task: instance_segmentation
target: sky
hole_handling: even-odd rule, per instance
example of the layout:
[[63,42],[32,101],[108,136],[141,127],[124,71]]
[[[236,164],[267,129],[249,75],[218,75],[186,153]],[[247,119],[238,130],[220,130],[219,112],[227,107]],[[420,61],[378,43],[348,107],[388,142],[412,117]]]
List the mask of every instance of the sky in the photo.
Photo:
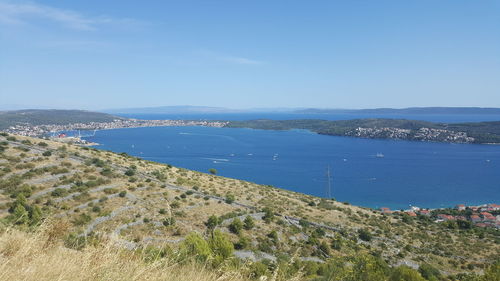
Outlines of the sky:
[[304,107],[335,108],[358,108],[432,106],[467,106],[500,107],[500,1],[486,0],[392,0],[299,1],[287,0],[170,1],[166,0],[134,1],[125,0],[19,1],[0,0],[0,108],[6,109],[15,107],[99,109],[177,105],[191,105],[239,108]]

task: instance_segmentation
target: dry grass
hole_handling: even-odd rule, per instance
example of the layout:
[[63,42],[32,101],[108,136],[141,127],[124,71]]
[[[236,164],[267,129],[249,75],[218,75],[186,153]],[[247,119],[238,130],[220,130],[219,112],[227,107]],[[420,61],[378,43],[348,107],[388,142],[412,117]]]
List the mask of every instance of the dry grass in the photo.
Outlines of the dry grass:
[[200,281],[233,281],[246,280],[234,273],[228,273],[220,274],[195,264],[181,265],[170,262],[166,259],[160,259],[156,262],[145,262],[140,255],[118,249],[109,243],[96,247],[87,247],[81,251],[69,249],[63,246],[60,239],[55,239],[50,235],[61,235],[61,226],[44,226],[35,233],[28,233],[13,229],[4,230],[0,235],[0,280],[31,280],[35,281],[72,280],[83,280],[87,281],[94,280],[125,280]]

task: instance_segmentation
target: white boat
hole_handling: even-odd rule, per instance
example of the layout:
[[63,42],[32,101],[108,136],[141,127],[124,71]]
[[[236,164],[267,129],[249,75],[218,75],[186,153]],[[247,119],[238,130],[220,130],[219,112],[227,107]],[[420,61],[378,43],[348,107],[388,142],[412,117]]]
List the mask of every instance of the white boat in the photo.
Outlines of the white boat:
[[377,153],[376,156],[378,158],[384,158],[385,157],[384,154],[380,153]]

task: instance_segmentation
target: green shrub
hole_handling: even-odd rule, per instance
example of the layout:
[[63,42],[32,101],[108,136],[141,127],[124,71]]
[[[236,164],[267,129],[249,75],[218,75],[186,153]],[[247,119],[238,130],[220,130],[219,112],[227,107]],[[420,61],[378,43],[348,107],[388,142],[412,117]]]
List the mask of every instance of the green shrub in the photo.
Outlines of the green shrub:
[[364,229],[359,229],[358,231],[358,235],[359,239],[364,240],[362,241],[367,241],[367,242],[372,240],[372,235],[368,230]]
[[208,219],[206,223],[204,224],[206,225],[208,229],[213,230],[220,222],[220,221],[218,217],[214,215],[211,215]]
[[251,230],[255,225],[255,223],[252,217],[250,216],[246,216],[246,219],[245,217],[243,224],[244,222],[244,228],[247,230]]
[[61,188],[57,188],[51,192],[51,195],[54,197],[60,197],[68,194],[68,191],[65,189]]
[[180,253],[181,258],[186,259],[193,258],[200,262],[206,262],[211,255],[211,249],[208,243],[200,234],[192,232],[192,233],[188,234],[185,239],[182,243],[180,247]]
[[391,275],[390,276],[389,281],[425,281],[425,279],[421,276],[419,272],[407,266],[400,266],[396,268],[395,268]]
[[230,224],[228,227],[231,232],[235,234],[239,234],[241,231],[243,227],[243,224],[239,218],[235,218]]
[[163,222],[163,225],[166,226],[170,226],[175,225],[175,218],[173,217],[168,217],[170,218],[166,218]]
[[234,249],[234,247],[230,240],[226,237],[227,236],[218,230],[216,230],[212,235],[209,240],[208,242],[214,256],[214,261],[216,265],[221,263],[224,260],[232,256]]
[[235,196],[231,194],[227,194],[229,195],[226,195],[225,202],[226,203],[228,204],[232,204],[235,200]]
[[273,211],[268,207],[265,207],[263,210],[264,214],[265,213],[262,219],[264,220],[264,222],[268,223],[272,222],[275,216]]

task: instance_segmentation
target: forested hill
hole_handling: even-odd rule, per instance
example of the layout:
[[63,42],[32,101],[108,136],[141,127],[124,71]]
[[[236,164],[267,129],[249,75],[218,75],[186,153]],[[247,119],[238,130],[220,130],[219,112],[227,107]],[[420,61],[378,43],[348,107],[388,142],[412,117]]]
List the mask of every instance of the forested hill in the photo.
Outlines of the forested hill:
[[398,139],[422,141],[431,141],[461,143],[500,143],[500,121],[450,124],[444,123],[436,123],[424,121],[400,119],[380,119],[364,119],[342,120],[333,121],[313,119],[285,120],[270,120],[266,119],[243,121],[230,121],[225,127],[238,128],[246,128],[274,130],[306,129],[321,134],[339,136],[346,136],[372,138]]
[[5,129],[11,126],[20,125],[30,125],[34,126],[41,125],[64,125],[78,123],[103,122],[111,122],[117,119],[125,119],[123,118],[104,113],[79,110],[49,110],[30,109],[26,110],[6,111],[0,111],[0,130]]

